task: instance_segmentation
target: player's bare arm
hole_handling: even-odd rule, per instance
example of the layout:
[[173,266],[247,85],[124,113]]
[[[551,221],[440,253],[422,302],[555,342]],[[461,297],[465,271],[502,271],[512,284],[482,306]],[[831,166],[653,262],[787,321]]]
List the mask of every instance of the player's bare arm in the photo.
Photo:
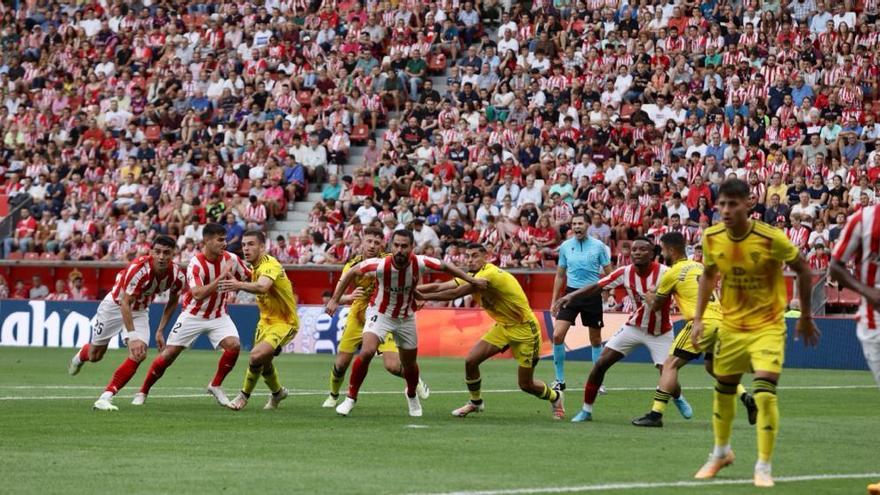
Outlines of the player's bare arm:
[[350,305],[356,300],[360,299],[365,294],[365,290],[361,287],[356,287],[353,291],[348,294],[341,296],[340,303],[344,305]]
[[[557,298],[561,291],[565,282],[566,278],[566,268],[557,266],[556,273],[554,277],[554,282],[552,294],[551,299],[551,308],[556,307]],[[610,272],[610,264],[606,269],[606,274]],[[556,312],[554,310],[554,315]]]
[[699,348],[699,342],[701,341],[704,328],[702,319],[703,315],[715,289],[719,275],[719,271],[717,265],[707,265],[699,279],[698,293],[697,300],[692,328],[691,339],[693,344]]
[[[120,301],[120,309],[125,330],[127,335],[135,331],[134,321],[131,306],[131,302],[129,294],[123,291]],[[147,348],[146,344],[138,340],[130,340],[125,336],[129,350],[133,359],[139,362],[143,360],[146,356]]]
[[659,295],[652,291],[645,295],[645,303],[649,308],[651,312],[661,311],[667,303],[669,299],[669,295]]
[[255,282],[246,282],[233,279],[229,279],[223,280],[220,284],[220,291],[243,291],[255,294],[265,294],[269,292],[274,282],[274,280],[266,276],[262,276]]
[[338,308],[341,298],[351,284],[357,276],[375,277],[375,271],[364,273],[364,264],[363,262],[344,273],[337,284],[333,294],[327,304],[326,309],[327,314],[333,315]]
[[869,303],[875,306],[880,306],[880,289],[867,285],[862,282],[849,270],[848,270],[843,262],[838,260],[832,259],[829,266],[831,277],[840,284],[841,287],[851,289],[864,296]]
[[803,340],[806,345],[811,346],[817,345],[821,334],[814,321],[811,314],[812,276],[812,271],[802,255],[798,255],[794,260],[788,263],[788,267],[796,273],[799,300],[801,305],[801,315],[796,324],[796,335]]
[[488,280],[481,278],[475,278],[471,276],[458,267],[451,263],[441,262],[440,270],[450,274],[457,278],[461,279],[475,286],[480,289],[485,289],[488,285]]
[[231,272],[231,266],[226,266],[221,272],[218,277],[207,284],[189,288],[194,299],[200,301],[211,296],[213,294],[218,291],[221,282],[229,277]]
[[[471,284],[463,284],[461,285],[456,285],[455,287],[424,294],[426,300],[437,301],[452,301],[473,293],[477,290],[475,286]],[[455,282],[449,282],[453,284]]]
[[155,333],[155,337],[157,348],[160,352],[164,349],[165,345],[164,333],[165,329],[178,305],[180,293],[179,292],[171,291],[169,298],[165,305],[159,324],[156,329]]

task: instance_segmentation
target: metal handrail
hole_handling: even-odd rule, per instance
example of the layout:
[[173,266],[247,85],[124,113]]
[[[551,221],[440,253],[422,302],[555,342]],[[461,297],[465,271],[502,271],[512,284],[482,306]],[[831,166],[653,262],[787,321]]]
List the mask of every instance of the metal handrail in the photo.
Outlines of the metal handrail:
[[31,207],[34,199],[29,195],[27,195],[26,199],[15,205],[9,212],[9,214],[0,221],[0,237],[5,238],[11,236],[16,225],[20,218],[22,209]]

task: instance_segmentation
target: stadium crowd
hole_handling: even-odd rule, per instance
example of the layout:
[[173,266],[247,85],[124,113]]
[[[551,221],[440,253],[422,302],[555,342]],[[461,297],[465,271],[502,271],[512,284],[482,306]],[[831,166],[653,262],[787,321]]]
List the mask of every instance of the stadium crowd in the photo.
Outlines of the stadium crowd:
[[[108,2],[2,2],[0,78],[3,191],[13,206],[29,196],[33,201],[2,246],[4,257],[41,257],[77,260],[126,260],[146,251],[157,232],[178,237],[178,262],[186,264],[199,248],[202,226],[212,220],[227,225],[229,249],[236,250],[245,228],[265,228],[286,215],[288,203],[303,200],[311,187],[323,195],[309,215],[309,229],[273,239],[271,251],[284,263],[340,263],[355,250],[365,226],[413,229],[419,252],[461,263],[460,242],[483,242],[490,250],[489,259],[504,267],[553,267],[556,246],[566,237],[573,214],[589,215],[589,233],[607,243],[619,265],[628,259],[628,238],[681,230],[697,258],[701,231],[718,219],[713,204],[716,188],[725,177],[738,176],[753,186],[754,216],[783,229],[820,269],[848,214],[878,199],[880,116],[880,8],[877,0],[831,2],[810,0],[690,1],[545,0],[537,2],[268,0],[264,1]],[[341,174],[353,144],[367,144],[355,174]],[[434,89],[430,74],[447,76],[447,88]]]

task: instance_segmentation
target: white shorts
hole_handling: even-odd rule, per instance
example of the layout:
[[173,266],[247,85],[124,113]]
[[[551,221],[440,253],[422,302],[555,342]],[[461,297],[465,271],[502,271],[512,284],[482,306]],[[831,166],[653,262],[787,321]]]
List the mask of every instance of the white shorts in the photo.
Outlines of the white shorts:
[[150,341],[150,328],[148,314],[148,310],[132,311],[134,327],[134,332],[127,332],[124,325],[120,306],[108,296],[101,301],[94,317],[91,321],[91,344],[98,346],[107,346],[116,335],[122,333],[123,341],[138,340],[148,345]]
[[640,345],[644,345],[650,352],[651,358],[655,365],[662,365],[667,357],[670,349],[674,341],[674,333],[670,331],[658,336],[648,334],[646,331],[640,328],[628,325],[625,325],[607,342],[606,347],[621,353],[625,356],[629,354],[633,349]]
[[368,307],[365,316],[366,320],[363,332],[373,334],[377,336],[380,343],[384,342],[386,335],[390,332],[393,336],[396,344],[399,349],[411,350],[416,349],[418,344],[415,320],[413,315],[403,318],[394,318],[381,314],[374,308]]
[[237,330],[230,316],[225,314],[219,318],[207,319],[183,312],[179,316],[166,340],[167,345],[175,346],[190,347],[195,340],[202,334],[206,334],[216,350],[222,340],[228,337],[239,337]]
[[861,343],[867,363],[877,382],[880,387],[880,330],[870,330],[859,324],[857,328],[857,335]]

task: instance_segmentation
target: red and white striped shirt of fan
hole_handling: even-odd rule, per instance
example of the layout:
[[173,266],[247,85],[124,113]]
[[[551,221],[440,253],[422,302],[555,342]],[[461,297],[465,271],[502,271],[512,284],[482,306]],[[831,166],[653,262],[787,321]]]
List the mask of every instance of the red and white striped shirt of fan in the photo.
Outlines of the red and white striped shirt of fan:
[[[225,252],[214,261],[209,261],[203,253],[199,253],[191,259],[187,269],[186,278],[189,289],[211,284],[228,266],[230,275],[234,278],[241,281],[249,281],[251,277],[251,271],[237,255],[229,252]],[[184,294],[182,303],[184,312],[201,318],[210,319],[220,318],[227,313],[227,306],[228,300],[234,293],[228,292],[216,292],[201,300],[197,300],[189,290]]]
[[420,282],[423,275],[429,271],[441,271],[443,262],[435,258],[419,255],[411,255],[405,269],[398,269],[393,263],[393,256],[382,258],[371,258],[360,263],[356,269],[363,275],[374,273],[377,281],[377,288],[373,293],[370,304],[378,313],[391,318],[407,318],[415,313],[415,289]]
[[[864,284],[871,287],[880,287],[878,283],[878,271],[880,271],[880,205],[874,205],[861,209],[849,218],[841,235],[832,253],[832,259],[845,265],[851,262],[855,264],[854,275]],[[880,318],[877,308],[870,304],[862,296],[859,311],[859,323],[869,330],[877,330]]]
[[651,335],[663,335],[672,329],[670,314],[669,302],[667,302],[661,311],[651,312],[645,304],[645,295],[655,290],[662,275],[669,268],[656,262],[652,262],[646,275],[640,275],[635,266],[631,264],[618,268],[603,278],[599,280],[598,285],[604,289],[613,289],[619,286],[623,286],[627,293],[637,305],[636,309],[632,312],[626,324],[632,326],[641,328]]
[[146,255],[137,258],[126,268],[117,274],[113,288],[107,297],[111,298],[116,304],[120,304],[124,293],[128,294],[130,299],[130,306],[132,311],[139,311],[147,309],[155,297],[169,289],[173,292],[181,292],[185,285],[185,275],[183,269],[172,262],[164,274],[159,275],[154,268],[154,261],[152,256]]

